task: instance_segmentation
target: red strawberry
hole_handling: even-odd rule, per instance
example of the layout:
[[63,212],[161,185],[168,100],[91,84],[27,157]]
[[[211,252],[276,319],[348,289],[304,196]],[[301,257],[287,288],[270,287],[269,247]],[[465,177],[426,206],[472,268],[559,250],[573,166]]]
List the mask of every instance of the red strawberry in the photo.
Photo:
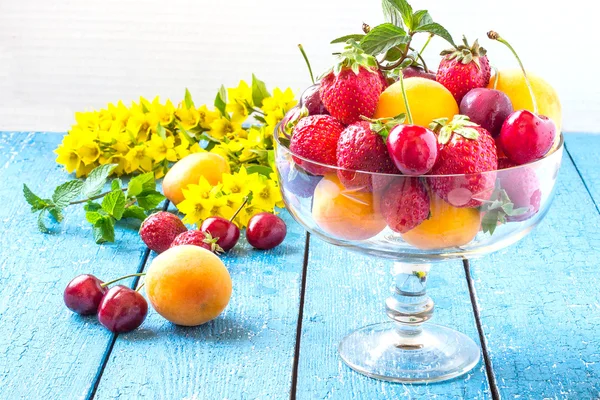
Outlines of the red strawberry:
[[[290,147],[291,152],[305,159],[319,163],[336,166],[336,152],[338,139],[345,127],[338,120],[328,115],[315,115],[302,118],[293,129]],[[323,175],[328,172],[328,168],[309,162],[303,160],[298,157],[294,157],[294,162],[302,167],[309,172],[315,175]]]
[[394,231],[400,233],[406,233],[420,224],[428,218],[430,210],[430,202],[428,193],[424,186],[419,180],[419,178],[405,177],[395,180],[390,184],[383,195],[381,205],[381,211],[389,227]]
[[484,48],[480,47],[477,40],[470,47],[465,37],[463,37],[464,44],[452,49],[446,50],[440,54],[444,57],[441,62],[436,75],[436,80],[447,88],[453,95],[459,104],[466,93],[475,88],[483,88],[487,86],[489,82],[491,74],[491,68]]
[[373,188],[372,174],[366,174],[355,171],[363,171],[379,173],[399,173],[390,157],[385,143],[383,137],[378,133],[382,130],[387,128],[379,121],[361,121],[348,126],[340,135],[337,145],[337,165],[341,168],[348,169],[338,171],[338,177],[347,189],[359,189],[363,191],[371,191]]
[[356,43],[350,43],[340,57],[341,61],[332,70],[321,79],[320,93],[321,99],[329,113],[347,125],[359,121],[361,116],[370,118],[374,115],[380,95],[384,88],[382,76],[377,68],[377,63],[374,57],[364,53]]
[[446,119],[435,120],[431,127],[438,135],[438,142],[442,145],[439,151],[437,161],[429,174],[434,175],[445,175],[460,174],[459,176],[430,178],[429,182],[432,190],[440,197],[455,207],[477,207],[490,198],[495,186],[496,172],[482,173],[488,171],[496,171],[498,166],[497,151],[494,140],[485,129],[472,122],[466,116],[456,115],[453,120],[446,124]]
[[139,234],[144,243],[152,250],[158,253],[160,253],[168,249],[175,238],[181,233],[187,231],[187,229],[181,220],[174,214],[167,212],[158,212],[147,217],[143,222],[139,230]]
[[173,241],[169,247],[173,247],[183,245],[193,245],[204,248],[216,254],[222,253],[224,250],[217,244],[218,238],[213,238],[209,232],[205,232],[198,230],[189,230],[179,234]]

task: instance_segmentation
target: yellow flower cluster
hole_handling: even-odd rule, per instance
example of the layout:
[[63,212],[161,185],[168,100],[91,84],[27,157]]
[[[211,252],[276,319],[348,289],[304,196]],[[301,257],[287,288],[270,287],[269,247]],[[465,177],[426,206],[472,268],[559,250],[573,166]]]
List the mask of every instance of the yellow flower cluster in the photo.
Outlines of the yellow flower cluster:
[[[127,107],[120,101],[116,104],[108,104],[107,108],[97,111],[75,113],[76,121],[56,150],[57,163],[64,165],[68,172],[75,172],[78,177],[86,176],[97,166],[110,163],[119,165],[114,171],[117,175],[142,173],[153,171],[157,179],[165,175],[172,164],[191,153],[208,151],[220,154],[229,161],[233,174],[224,176],[222,185],[213,187],[201,181],[185,190],[186,200],[180,204],[179,209],[186,214],[186,222],[195,223],[206,218],[208,209],[212,215],[231,216],[248,194],[250,202],[236,218],[241,227],[246,225],[248,217],[258,211],[273,211],[275,206],[281,206],[281,200],[273,172],[273,132],[276,125],[297,102],[291,89],[282,90],[275,88],[271,95],[267,90],[265,84],[253,76],[251,85],[241,80],[236,88],[220,88],[212,108],[206,105],[196,107],[187,89],[185,99],[176,106],[170,100],[162,104],[158,97],[151,101],[143,98]],[[249,179],[239,191],[232,182],[240,183],[242,179]]]

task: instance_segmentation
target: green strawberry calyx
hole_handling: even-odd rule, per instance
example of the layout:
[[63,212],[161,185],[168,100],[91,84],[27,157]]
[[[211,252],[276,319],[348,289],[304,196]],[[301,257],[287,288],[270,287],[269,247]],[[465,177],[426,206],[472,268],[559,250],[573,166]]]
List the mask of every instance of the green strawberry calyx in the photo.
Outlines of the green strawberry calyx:
[[391,118],[385,118],[373,119],[362,116],[360,117],[365,121],[370,122],[370,128],[372,132],[382,137],[386,141],[389,134],[392,129],[397,126],[404,123],[407,116],[403,113]]
[[283,132],[289,136],[291,136],[295,127],[301,119],[309,115],[309,111],[304,105],[302,107],[292,112],[291,116],[287,120],[283,126]]
[[218,237],[214,238],[210,233],[211,232],[204,232],[205,237],[202,241],[207,244],[210,245],[211,249],[212,252],[218,255],[224,252],[223,248],[217,243],[217,242],[219,238]]
[[441,56],[445,56],[449,60],[453,60],[455,59],[463,64],[468,64],[474,62],[479,70],[481,67],[479,61],[479,57],[485,56],[487,52],[484,48],[480,46],[477,39],[471,46],[468,42],[465,36],[463,36],[463,44],[457,46],[453,48],[445,50],[440,53]]
[[375,57],[365,52],[355,40],[351,39],[347,41],[342,53],[337,54],[337,62],[334,67],[328,70],[324,75],[326,75],[333,71],[334,75],[338,76],[343,69],[351,69],[358,76],[361,67],[372,73],[378,73],[378,64]]
[[453,134],[456,134],[470,140],[478,140],[479,136],[479,132],[474,128],[480,126],[474,122],[470,121],[469,117],[464,115],[455,115],[452,120],[448,122],[448,118],[442,118],[434,120],[429,126],[432,131],[438,134],[438,143],[445,144],[451,140]]

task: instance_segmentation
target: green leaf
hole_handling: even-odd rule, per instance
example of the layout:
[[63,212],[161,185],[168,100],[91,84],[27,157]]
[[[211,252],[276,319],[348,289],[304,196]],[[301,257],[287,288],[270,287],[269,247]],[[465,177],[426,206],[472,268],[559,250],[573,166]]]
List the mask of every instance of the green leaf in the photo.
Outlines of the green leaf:
[[399,27],[403,27],[402,16],[400,12],[394,4],[394,2],[389,0],[382,0],[382,7],[384,16],[387,22],[391,23]]
[[108,177],[117,166],[117,164],[106,164],[93,169],[90,173],[84,182],[81,188],[81,193],[85,198],[89,198],[98,195],[101,191],[105,184]]
[[111,192],[104,197],[102,203],[102,209],[108,214],[112,216],[117,220],[121,219],[125,209],[125,205],[126,201],[125,195],[120,189]]
[[86,219],[89,223],[94,224],[100,219],[104,217],[103,215],[98,212],[92,211],[88,211],[90,212],[86,212]]
[[131,218],[138,219],[142,221],[146,219],[147,216],[143,208],[140,207],[135,205],[126,208],[123,214],[123,218]]
[[186,108],[189,109],[194,107],[194,102],[193,102],[191,94],[187,88],[186,87],[184,100]]
[[58,186],[55,190],[52,196],[52,199],[57,208],[62,208],[60,209],[67,207],[71,201],[75,199],[80,195],[83,185],[83,181],[76,179],[64,183]]
[[49,207],[47,209],[49,213],[54,219],[56,222],[60,223],[63,219],[63,214],[61,209],[56,207]]
[[418,27],[433,23],[434,22],[427,10],[418,10],[413,14],[412,19],[412,24],[413,30],[418,28]]
[[387,61],[391,62],[399,60],[402,56],[403,53],[398,46],[389,49],[386,54],[385,59]]
[[270,177],[269,176],[273,171],[270,167],[262,165],[251,165],[246,167],[247,172],[248,174],[257,173],[266,177]]
[[101,205],[99,203],[91,201],[88,201],[84,206],[84,210],[87,211],[97,211],[101,209]]
[[271,96],[266,87],[265,83],[257,78],[253,73],[252,76],[252,98],[253,102],[256,107],[261,107],[264,99]]
[[49,206],[47,202],[36,195],[29,189],[27,185],[23,184],[23,193],[26,200],[29,205],[31,205],[31,211],[33,212],[41,210],[47,206]]
[[155,191],[144,191],[136,197],[139,206],[146,210],[150,210],[156,208],[165,198],[163,195]]
[[106,242],[114,242],[114,219],[109,216],[104,216],[95,221],[93,228],[94,239],[97,244],[100,244]]
[[111,185],[111,190],[116,190],[121,189],[122,185],[123,185],[121,180],[122,179],[116,178],[112,180]]
[[457,47],[450,33],[443,27],[437,23],[430,23],[418,27],[413,31],[418,32],[428,32],[436,35],[448,41],[452,46]]
[[410,30],[412,30],[412,24],[413,12],[411,7],[406,0],[384,0],[384,13],[386,13],[386,8],[385,4],[387,3],[390,7],[396,11],[396,15],[400,15],[406,27]]
[[228,117],[228,115],[226,111],[226,106],[227,96],[225,87],[222,84],[216,96],[214,103],[215,107],[221,112],[222,116]]
[[37,221],[38,229],[43,233],[49,233],[49,231],[45,224],[43,220],[46,210],[47,209],[43,209],[38,215]]
[[135,176],[131,179],[128,185],[127,197],[130,198],[138,195],[144,191],[154,191],[156,188],[156,183],[153,171]]
[[166,141],[166,131],[164,127],[160,123],[157,123],[157,128],[156,128],[158,136],[164,141]]
[[358,42],[362,41],[360,40],[366,35],[362,34],[349,34],[351,35],[346,35],[335,39],[330,42],[330,44],[345,43],[349,40],[354,40]]
[[381,54],[386,52],[390,49],[399,45],[408,43],[409,37],[403,29],[390,23],[385,23],[375,27],[361,40],[360,45],[366,53],[373,55]]

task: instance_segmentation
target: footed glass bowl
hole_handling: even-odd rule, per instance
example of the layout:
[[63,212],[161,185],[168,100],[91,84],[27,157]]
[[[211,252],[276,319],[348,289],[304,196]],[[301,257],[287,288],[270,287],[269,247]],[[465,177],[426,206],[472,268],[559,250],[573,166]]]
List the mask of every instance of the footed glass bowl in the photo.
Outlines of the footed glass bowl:
[[292,153],[289,148],[289,138],[280,125],[275,132],[277,169],[284,201],[291,215],[312,234],[329,243],[355,251],[393,260],[394,286],[391,295],[385,301],[385,310],[391,321],[361,328],[345,337],[339,345],[340,356],[349,367],[370,377],[397,382],[424,383],[448,380],[468,372],[479,362],[480,349],[469,337],[452,329],[427,322],[433,315],[434,303],[426,293],[426,285],[432,264],[450,259],[475,258],[506,247],[523,238],[544,218],[552,201],[563,150],[562,134],[553,150],[541,160],[521,166],[478,174],[437,176],[429,175],[414,177],[349,170],[314,162]]

